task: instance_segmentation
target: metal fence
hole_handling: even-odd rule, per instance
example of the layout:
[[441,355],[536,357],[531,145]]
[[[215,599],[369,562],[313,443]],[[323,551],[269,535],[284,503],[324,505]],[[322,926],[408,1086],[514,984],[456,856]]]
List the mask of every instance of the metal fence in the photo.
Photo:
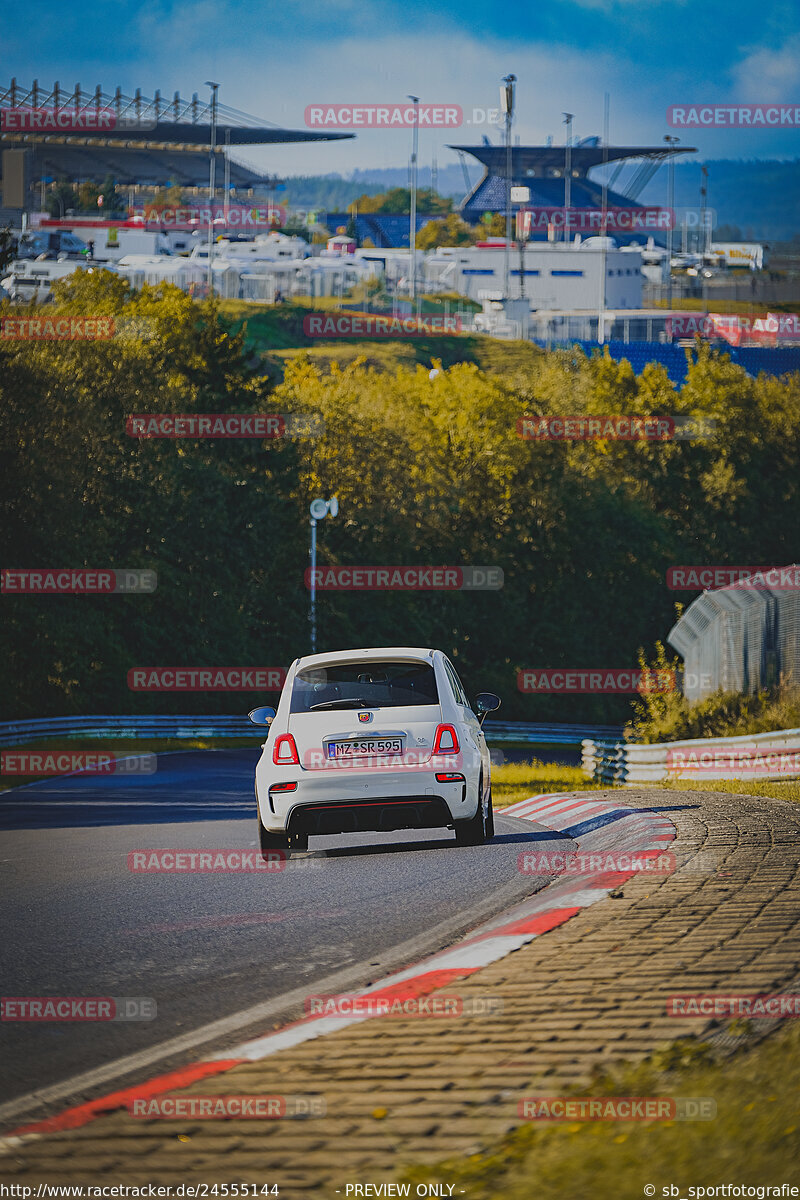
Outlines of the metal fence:
[[[209,738],[263,738],[263,731],[252,725],[245,715],[203,716],[192,715],[162,716],[134,715],[130,716],[79,716],[24,720],[0,723],[0,747],[20,745],[34,740],[60,738],[66,741],[83,738],[153,739],[157,738],[184,739]],[[487,721],[484,726],[487,740],[495,744],[579,745],[584,738],[613,738],[621,736],[621,727],[552,724],[508,723]]]
[[[716,691],[754,692],[781,682],[800,683],[800,588],[789,586],[771,586],[742,579],[738,584],[706,592],[692,603],[667,636],[669,643],[684,659],[683,691],[688,700],[697,701]],[[796,579],[800,573],[800,568],[795,564],[780,573]]]
[[585,739],[582,744],[582,767],[596,781],[631,787],[670,779],[705,780],[786,780],[800,777],[800,728],[725,738],[702,738],[669,743],[636,744],[613,740]]

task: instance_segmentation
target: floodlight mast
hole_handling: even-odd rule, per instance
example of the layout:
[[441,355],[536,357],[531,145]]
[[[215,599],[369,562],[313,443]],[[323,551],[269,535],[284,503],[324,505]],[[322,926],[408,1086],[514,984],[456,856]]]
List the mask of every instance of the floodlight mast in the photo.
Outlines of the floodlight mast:
[[516,75],[510,74],[502,79],[503,85],[500,90],[501,109],[505,116],[505,142],[506,146],[505,197],[506,220],[505,227],[504,279],[503,298],[509,298],[510,261],[511,230],[512,226],[511,200],[512,151],[511,146],[511,130],[514,108]]
[[672,310],[673,294],[672,267],[674,214],[674,154],[675,148],[681,141],[677,136],[665,135],[663,139],[670,149],[670,155],[668,163],[668,178],[669,198],[668,202],[670,213],[670,218],[667,230],[668,285],[667,308]]
[[220,84],[212,81],[204,81],[212,89],[211,104],[211,128],[210,151],[209,184],[209,215],[208,238],[207,292],[210,298],[213,294],[212,260],[213,250],[214,223],[213,219],[215,190],[216,129],[217,119],[217,92]]
[[418,166],[419,112],[419,97],[414,95],[408,95],[408,99],[412,101],[414,109],[414,116],[410,180],[410,216],[409,235],[410,257],[410,292],[412,304],[416,303],[417,289],[416,250],[416,218],[417,196]]
[[311,628],[311,653],[315,655],[317,646],[316,607],[316,598],[317,522],[329,515],[332,519],[337,516],[339,511],[338,498],[334,496],[327,501],[321,498],[316,498],[310,503],[310,517],[311,538],[310,547],[310,610],[309,617]]

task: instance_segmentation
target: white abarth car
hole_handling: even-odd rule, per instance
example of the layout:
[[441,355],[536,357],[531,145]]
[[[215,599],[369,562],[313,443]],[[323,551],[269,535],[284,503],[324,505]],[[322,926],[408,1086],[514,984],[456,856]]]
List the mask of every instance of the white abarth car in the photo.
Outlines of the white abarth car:
[[307,849],[309,835],[449,827],[455,829],[457,844],[478,845],[493,835],[490,759],[482,729],[484,716],[499,707],[500,699],[490,692],[477,695],[474,710],[452,665],[440,650],[396,647],[333,652],[299,658],[290,667],[277,708],[260,707],[249,714],[253,723],[270,727],[254,777],[262,851]]

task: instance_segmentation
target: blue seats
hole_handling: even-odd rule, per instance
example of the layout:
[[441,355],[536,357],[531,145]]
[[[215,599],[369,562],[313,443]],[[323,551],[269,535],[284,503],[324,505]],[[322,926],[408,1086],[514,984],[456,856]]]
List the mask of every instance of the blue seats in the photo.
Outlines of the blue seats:
[[[646,364],[653,362],[663,364],[673,384],[680,385],[685,381],[688,369],[685,349],[677,344],[654,342],[632,342],[610,341],[605,344],[611,357],[617,361],[627,359],[638,376]],[[771,348],[767,347],[730,347],[725,352],[730,354],[731,361],[742,366],[748,374],[755,376],[761,371],[776,376],[795,371],[800,371],[800,347]],[[576,340],[565,344],[579,346],[589,356],[600,349],[596,342]]]

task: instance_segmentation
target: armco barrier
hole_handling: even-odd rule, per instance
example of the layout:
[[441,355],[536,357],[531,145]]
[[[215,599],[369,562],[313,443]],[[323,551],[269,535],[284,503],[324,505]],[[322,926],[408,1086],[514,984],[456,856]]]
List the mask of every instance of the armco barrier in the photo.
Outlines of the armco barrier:
[[[246,714],[202,717],[195,715],[163,716],[154,715],[116,716],[79,716],[24,720],[0,723],[0,747],[19,745],[35,740],[57,737],[66,740],[81,738],[166,738],[185,739],[206,737],[221,738],[253,738],[255,745],[264,735],[248,721]],[[486,722],[484,727],[488,740],[494,744],[534,744],[579,745],[584,738],[612,738],[621,736],[621,727],[574,725]]]
[[[629,743],[619,740],[584,739],[582,743],[582,766],[596,781],[636,786],[642,783],[655,783],[668,779],[742,780],[753,779],[786,779],[800,777],[800,728],[725,738],[705,738],[654,744]],[[725,757],[720,753],[727,750],[743,760],[734,765],[711,765],[712,757]],[[747,755],[742,752],[751,747],[754,753]],[[673,760],[682,758],[680,766]]]

